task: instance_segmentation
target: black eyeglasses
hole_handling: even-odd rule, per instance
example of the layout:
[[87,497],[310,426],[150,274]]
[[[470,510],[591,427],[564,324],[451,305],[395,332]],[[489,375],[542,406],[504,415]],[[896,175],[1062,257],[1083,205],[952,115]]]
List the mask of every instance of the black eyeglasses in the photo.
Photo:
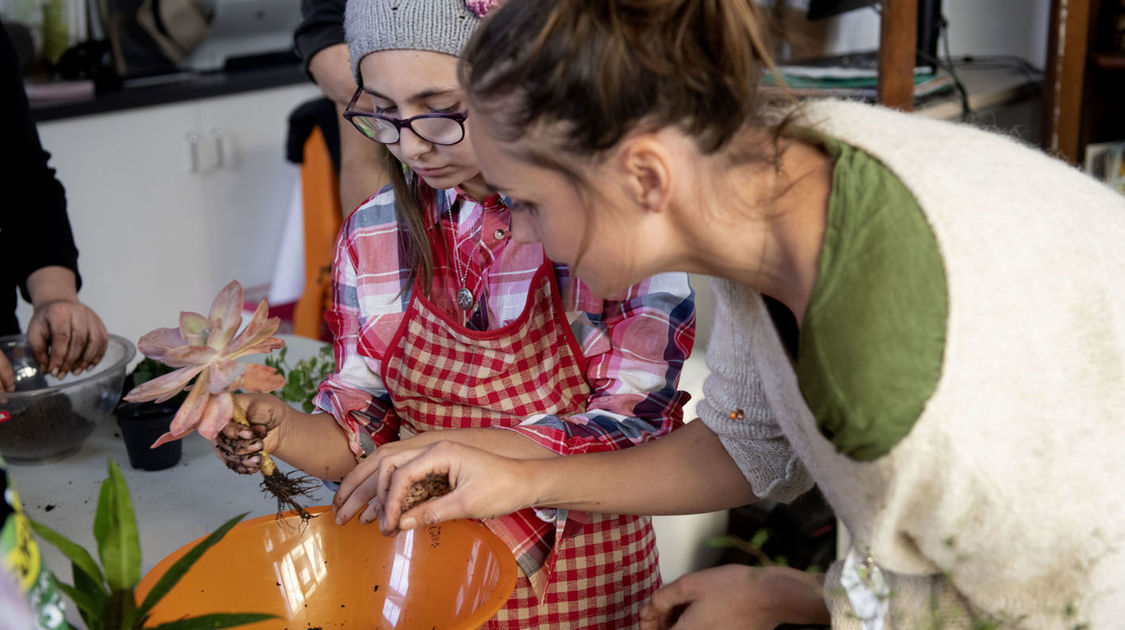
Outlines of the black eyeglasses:
[[343,117],[365,136],[374,141],[385,144],[391,144],[400,141],[402,127],[409,128],[422,139],[433,144],[448,146],[461,142],[465,136],[464,122],[468,116],[467,112],[455,113],[436,113],[422,114],[406,119],[399,119],[375,113],[358,112],[353,109],[363,90],[360,86],[343,112]]

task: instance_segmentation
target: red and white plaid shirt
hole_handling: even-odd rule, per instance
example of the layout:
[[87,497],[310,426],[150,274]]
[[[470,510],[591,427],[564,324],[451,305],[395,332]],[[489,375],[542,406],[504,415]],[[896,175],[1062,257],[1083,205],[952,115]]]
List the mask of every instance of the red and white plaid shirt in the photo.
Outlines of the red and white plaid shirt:
[[[685,273],[658,274],[609,300],[596,297],[581,281],[571,281],[568,267],[555,264],[555,272],[575,339],[588,361],[587,378],[592,389],[585,412],[569,416],[537,415],[508,428],[559,454],[613,450],[628,447],[669,432],[682,423],[682,405],[689,396],[677,390],[679,375],[694,341],[694,297]],[[353,452],[361,455],[361,433],[369,436],[376,446],[398,439],[400,423],[380,375],[382,360],[409,304],[411,267],[401,250],[392,189],[388,187],[362,204],[347,220],[337,242],[333,273],[333,301],[326,317],[333,335],[337,371],[322,382],[315,402],[347,429]],[[544,258],[540,244],[513,244],[508,237],[510,214],[502,200],[495,196],[481,204],[454,189],[436,191],[429,225],[441,222],[441,233],[457,257],[452,270],[439,265],[434,277],[454,278],[476,290],[484,308],[471,324],[494,330],[517,318],[524,309],[530,281]]]

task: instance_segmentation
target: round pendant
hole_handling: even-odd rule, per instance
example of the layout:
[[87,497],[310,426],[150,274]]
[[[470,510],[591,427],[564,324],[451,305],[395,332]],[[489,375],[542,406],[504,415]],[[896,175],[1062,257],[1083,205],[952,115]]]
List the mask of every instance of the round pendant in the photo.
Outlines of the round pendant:
[[471,291],[466,288],[460,288],[456,294],[456,301],[458,306],[463,310],[469,310],[474,306],[475,300]]

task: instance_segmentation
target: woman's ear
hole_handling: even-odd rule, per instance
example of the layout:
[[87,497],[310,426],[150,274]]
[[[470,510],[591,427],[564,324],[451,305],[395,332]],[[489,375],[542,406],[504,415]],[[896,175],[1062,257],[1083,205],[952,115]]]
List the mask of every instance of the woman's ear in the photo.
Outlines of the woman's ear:
[[620,165],[624,172],[627,193],[645,212],[661,212],[665,210],[671,195],[671,187],[672,157],[666,145],[657,135],[645,133],[630,138],[622,149]]

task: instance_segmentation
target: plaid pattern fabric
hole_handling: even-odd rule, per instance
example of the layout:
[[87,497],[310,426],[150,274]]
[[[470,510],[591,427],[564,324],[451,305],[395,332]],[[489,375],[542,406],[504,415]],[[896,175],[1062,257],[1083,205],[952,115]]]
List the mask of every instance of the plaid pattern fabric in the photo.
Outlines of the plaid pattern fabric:
[[[434,282],[429,298],[409,282],[408,257],[401,249],[392,193],[387,188],[351,215],[338,241],[334,272],[334,303],[326,317],[334,334],[337,371],[322,383],[316,401],[347,430],[355,453],[361,454],[359,433],[369,435],[376,445],[424,430],[487,426],[516,431],[560,454],[624,448],[666,433],[679,426],[685,394],[676,390],[681,367],[692,347],[695,308],[685,274],[666,274],[649,279],[610,299],[597,298],[562,266],[546,262],[541,246],[511,244],[507,238],[510,215],[498,197],[480,204],[450,191],[437,191],[430,205],[430,235],[435,258]],[[649,520],[558,511],[552,523],[527,510],[485,523],[511,547],[523,572],[515,600],[504,609],[514,624],[495,627],[531,627],[539,623],[569,627],[597,627],[596,619],[635,618],[640,605],[660,583]],[[470,287],[482,309],[470,317],[455,305],[456,289]],[[567,584],[555,591],[557,579]]]
[[[571,276],[566,265],[554,265],[554,277],[563,294],[563,309],[586,365],[585,377],[591,388],[584,412],[563,416],[547,413],[529,415],[510,428],[559,454],[621,449],[667,433],[680,424],[687,395],[676,388],[684,360],[691,354],[695,325],[693,296],[685,273],[655,275],[619,294],[603,300]],[[325,317],[332,331],[337,372],[325,379],[315,400],[318,407],[330,413],[347,432],[354,453],[362,455],[359,434],[364,432],[378,445],[399,438],[400,418],[380,374],[382,362],[413,295],[408,257],[401,249],[393,192],[389,186],[360,206],[347,220],[338,239],[333,269],[333,301]],[[456,249],[459,262],[469,265],[469,282],[487,313],[488,330],[500,329],[520,317],[526,309],[531,280],[544,259],[542,246],[512,244],[506,236],[511,217],[505,205],[495,197],[482,204],[463,197],[455,190],[436,191],[429,205],[431,230],[443,239],[435,254]],[[433,303],[453,318],[464,316],[452,303],[456,272],[444,255],[437,255]]]
[[552,292],[549,264],[533,279],[532,308],[506,327],[483,335],[460,329],[419,294],[417,315],[407,319],[383,364],[383,381],[392,395],[403,426],[412,433],[443,428],[477,428],[493,426],[515,426],[533,414],[572,414],[583,410],[591,389],[585,378],[585,361],[573,342],[565,317]]
[[556,546],[550,561],[554,568],[554,576],[542,598],[537,598],[526,577],[521,575],[510,599],[497,615],[482,627],[487,630],[521,630],[533,628],[600,629],[626,629],[638,627],[641,607],[661,585],[655,537],[649,517],[590,514],[591,519],[577,535],[565,539]]
[[[519,319],[496,331],[476,332],[462,328],[418,293],[383,363],[382,377],[395,402],[396,410],[404,420],[401,429],[413,434],[431,430],[513,426],[532,413],[571,414],[583,410],[590,388],[584,377],[584,360],[566,326],[565,314],[550,276],[552,266],[545,260],[531,282],[529,307]],[[566,518],[551,523],[539,518],[533,510],[525,509],[484,523],[507,543],[534,593],[543,594],[551,578],[551,566],[546,562],[554,544],[565,536]]]

